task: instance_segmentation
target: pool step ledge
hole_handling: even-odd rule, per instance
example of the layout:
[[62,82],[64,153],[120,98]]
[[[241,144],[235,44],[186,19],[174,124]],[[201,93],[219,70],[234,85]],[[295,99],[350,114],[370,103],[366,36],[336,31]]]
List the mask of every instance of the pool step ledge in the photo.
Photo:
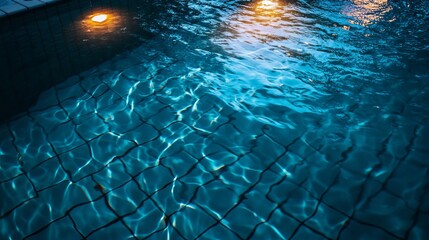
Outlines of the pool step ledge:
[[18,13],[24,12],[48,5],[57,2],[62,1],[60,0],[0,0],[0,18],[4,17],[11,16]]

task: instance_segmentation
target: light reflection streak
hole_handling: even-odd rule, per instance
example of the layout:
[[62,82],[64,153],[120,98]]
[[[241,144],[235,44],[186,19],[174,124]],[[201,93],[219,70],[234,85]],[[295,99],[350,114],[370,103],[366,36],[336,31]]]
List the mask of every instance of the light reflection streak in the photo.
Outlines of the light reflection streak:
[[369,26],[375,23],[380,21],[384,16],[387,13],[393,9],[388,0],[351,0],[351,4],[346,6],[343,10],[342,13],[353,18],[353,19],[349,21],[353,24],[357,24],[363,26]]
[[247,8],[248,11],[242,12],[244,13],[242,16],[246,15],[250,17],[249,21],[244,21],[245,23],[255,27],[259,25],[265,26],[278,27],[278,23],[277,22],[281,21],[285,18],[286,8],[286,2],[282,0],[262,0],[255,2],[248,5]]
[[288,27],[293,23],[290,23],[289,18],[291,17],[290,6],[286,0],[259,0],[251,2],[229,17],[227,23],[219,29],[221,38],[213,39],[217,44],[225,47],[225,50],[236,50],[240,55],[244,55],[247,57],[250,55],[258,55],[261,50],[261,55],[266,48],[266,43],[272,43],[282,41],[287,39]]
[[258,1],[253,7],[255,14],[256,18],[262,20],[262,16],[274,18],[272,17],[281,17],[283,14],[283,7],[284,3],[282,1],[276,0],[261,0],[263,1]]

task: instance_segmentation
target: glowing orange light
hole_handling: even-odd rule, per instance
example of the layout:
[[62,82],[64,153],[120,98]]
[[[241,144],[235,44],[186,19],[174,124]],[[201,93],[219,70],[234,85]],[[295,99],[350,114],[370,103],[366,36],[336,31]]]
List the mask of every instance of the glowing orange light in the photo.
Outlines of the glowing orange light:
[[94,22],[101,23],[107,20],[107,15],[105,14],[98,14],[94,16],[90,19]]
[[[253,5],[254,15],[256,21],[260,20],[265,21],[270,20],[268,21],[272,21],[277,18],[281,18],[285,14],[285,10],[284,8],[286,4],[283,2],[279,0],[262,0],[251,5]],[[265,18],[267,17],[271,19],[269,19]]]
[[96,9],[92,9],[82,14],[82,19],[76,22],[76,26],[79,31],[82,41],[100,41],[111,40],[122,34],[127,31],[127,21],[125,21],[129,16],[127,12],[124,12],[117,9],[105,8],[98,8]]
[[275,1],[267,0],[261,0],[263,1],[259,2],[257,8],[259,8],[267,10],[272,10],[276,9],[279,5],[279,3]]

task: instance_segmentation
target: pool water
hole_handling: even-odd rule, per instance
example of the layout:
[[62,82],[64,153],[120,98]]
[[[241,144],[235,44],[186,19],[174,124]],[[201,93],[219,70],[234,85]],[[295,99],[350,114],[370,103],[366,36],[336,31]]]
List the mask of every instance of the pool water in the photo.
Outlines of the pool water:
[[167,3],[158,0],[151,4],[163,4],[165,12],[156,24],[145,25],[147,16],[137,14],[134,18],[156,35],[136,48],[118,55],[43,92],[33,106],[0,126],[0,239],[343,239],[429,239],[429,227],[429,1],[354,0],[350,1],[291,1],[271,0],[239,1],[181,0]]

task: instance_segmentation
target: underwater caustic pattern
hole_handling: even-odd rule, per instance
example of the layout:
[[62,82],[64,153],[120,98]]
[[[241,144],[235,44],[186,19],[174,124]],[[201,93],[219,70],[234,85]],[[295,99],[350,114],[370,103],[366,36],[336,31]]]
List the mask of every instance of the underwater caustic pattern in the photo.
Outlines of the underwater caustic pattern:
[[31,108],[0,125],[0,239],[338,239],[429,239],[429,233],[429,69],[428,3],[404,1],[227,1],[194,0],[190,1],[150,2],[163,6],[165,13],[158,13],[158,21],[146,21],[145,16],[127,16],[141,22],[157,36],[144,42],[137,48],[123,53],[44,92]]

